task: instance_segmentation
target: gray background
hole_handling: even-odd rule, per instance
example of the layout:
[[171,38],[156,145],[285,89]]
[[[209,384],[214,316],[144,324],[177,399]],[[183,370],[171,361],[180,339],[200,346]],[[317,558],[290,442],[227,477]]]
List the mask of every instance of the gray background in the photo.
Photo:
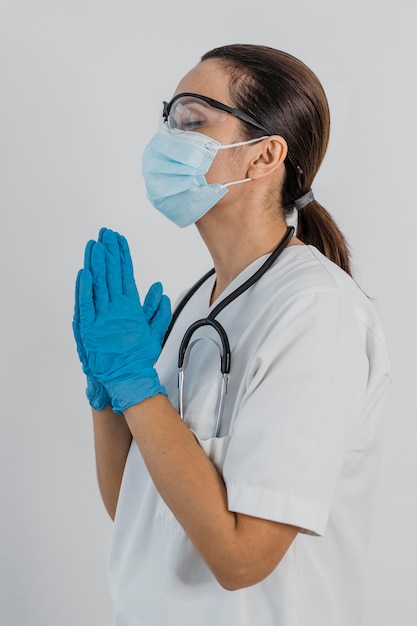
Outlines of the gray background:
[[412,623],[416,613],[416,466],[415,320],[415,146],[416,142],[415,45],[416,4],[410,0],[382,3],[376,0],[272,2],[188,1],[73,0],[24,2],[3,0],[0,5],[1,288],[1,414],[0,453],[1,508],[0,621],[6,626],[111,625],[111,610],[106,578],[106,562],[112,527],[99,498],[96,482],[90,412],[84,396],[84,383],[71,332],[74,278],[82,260],[85,243],[104,225],[126,234],[131,244],[139,287],[143,294],[154,280],[161,280],[172,299],[210,266],[210,259],[194,228],[181,231],[158,215],[146,200],[139,168],[142,149],[157,128],[162,99],[169,99],[178,81],[207,49],[226,43],[247,42],[271,45],[301,57],[319,76],[328,95],[333,116],[331,144],[314,186],[317,198],[333,213],[350,242],[357,279],[376,304],[386,330],[394,373],[385,422],[385,440],[369,556],[365,626],[383,626]]

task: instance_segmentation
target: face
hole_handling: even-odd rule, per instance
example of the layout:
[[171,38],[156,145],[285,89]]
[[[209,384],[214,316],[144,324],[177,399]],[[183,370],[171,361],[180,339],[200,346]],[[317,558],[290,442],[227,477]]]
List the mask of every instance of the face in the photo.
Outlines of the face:
[[[184,76],[178,85],[174,95],[184,92],[188,92],[210,97],[226,105],[233,107],[229,93],[229,76],[222,65],[214,60],[210,59],[200,63]],[[248,145],[219,151],[205,177],[208,183],[226,183],[247,177],[247,165],[250,159],[252,145]],[[241,123],[234,115],[227,114],[220,124],[213,126],[204,126],[201,130],[193,127],[193,132],[200,132],[223,144],[235,143],[243,140],[241,132]],[[233,186],[225,197],[229,199],[241,191],[236,189],[242,185],[237,185],[234,189]]]

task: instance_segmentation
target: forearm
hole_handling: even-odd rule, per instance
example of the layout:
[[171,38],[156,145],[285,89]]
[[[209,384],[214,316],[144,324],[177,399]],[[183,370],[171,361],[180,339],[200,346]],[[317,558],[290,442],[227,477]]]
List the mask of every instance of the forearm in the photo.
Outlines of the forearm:
[[130,408],[125,411],[126,419],[158,491],[185,530],[195,547],[221,584],[228,589],[238,588],[256,583],[270,573],[282,557],[297,532],[292,528],[228,511],[226,489],[222,478],[193,435],[165,397],[158,395]]
[[106,509],[112,519],[114,519],[124,469],[132,438],[131,432],[123,416],[114,413],[110,407],[106,407],[101,411],[92,411],[93,417],[95,449],[97,474],[100,491]]
[[[124,411],[128,425],[136,441],[156,487],[164,500],[185,529],[191,535],[196,524],[208,524],[207,515],[216,520],[221,513],[230,519],[230,524],[234,526],[234,515],[227,510],[226,491],[222,478],[191,432],[165,396],[158,395]],[[203,513],[202,508],[208,511]]]

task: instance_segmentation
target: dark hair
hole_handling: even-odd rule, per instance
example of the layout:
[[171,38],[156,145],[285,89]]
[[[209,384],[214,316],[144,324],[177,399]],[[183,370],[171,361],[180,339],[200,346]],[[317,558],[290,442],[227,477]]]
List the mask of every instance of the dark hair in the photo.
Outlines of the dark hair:
[[[266,46],[235,44],[213,49],[202,56],[201,61],[215,59],[222,63],[230,73],[230,95],[234,106],[246,112],[271,133],[282,136],[288,144],[288,153],[285,161],[286,173],[281,193],[281,202],[285,218],[294,211],[294,202],[309,190],[324,157],[328,145],[330,126],[330,115],[327,99],[322,86],[316,75],[301,61],[289,54]],[[329,212],[314,199],[298,212],[297,236],[306,244],[312,244],[349,274],[350,270],[349,248],[343,235]],[[242,122],[244,136],[249,139],[262,136],[262,131]]]

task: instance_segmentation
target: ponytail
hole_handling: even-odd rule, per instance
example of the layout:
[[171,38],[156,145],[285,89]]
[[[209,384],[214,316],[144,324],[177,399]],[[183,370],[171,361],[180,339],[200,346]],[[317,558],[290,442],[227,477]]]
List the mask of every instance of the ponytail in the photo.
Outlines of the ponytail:
[[345,238],[331,215],[317,200],[313,199],[301,209],[297,211],[298,218],[297,231],[296,236],[303,242],[314,246],[328,258],[339,266],[351,276],[350,257],[349,248]]

